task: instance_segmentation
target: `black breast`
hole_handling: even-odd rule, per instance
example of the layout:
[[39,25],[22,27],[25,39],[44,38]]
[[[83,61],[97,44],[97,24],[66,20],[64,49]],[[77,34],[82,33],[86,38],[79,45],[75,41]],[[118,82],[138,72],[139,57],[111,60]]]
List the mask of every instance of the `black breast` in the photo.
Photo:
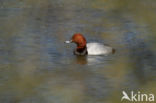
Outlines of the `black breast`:
[[74,52],[75,55],[87,55],[88,54],[87,49],[86,47],[83,48],[75,49]]

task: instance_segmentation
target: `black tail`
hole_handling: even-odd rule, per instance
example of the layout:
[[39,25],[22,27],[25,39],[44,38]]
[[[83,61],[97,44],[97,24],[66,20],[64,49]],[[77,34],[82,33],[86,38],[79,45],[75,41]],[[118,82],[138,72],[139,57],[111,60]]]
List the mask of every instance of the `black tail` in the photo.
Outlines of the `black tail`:
[[112,52],[113,55],[116,51],[113,47]]

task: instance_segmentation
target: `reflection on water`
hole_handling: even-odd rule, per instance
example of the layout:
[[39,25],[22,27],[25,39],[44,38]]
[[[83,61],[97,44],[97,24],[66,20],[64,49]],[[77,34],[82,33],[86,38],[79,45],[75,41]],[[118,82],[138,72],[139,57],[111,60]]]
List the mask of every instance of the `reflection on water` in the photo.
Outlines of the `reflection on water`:
[[96,67],[94,66],[100,66],[104,67],[101,65],[105,65],[103,64],[107,65],[108,62],[112,60],[111,56],[112,58],[112,55],[108,55],[110,56],[75,56],[74,59],[75,57],[74,61],[76,61],[76,64],[80,64],[85,65],[92,66]]
[[[0,79],[0,103],[77,103],[120,103],[122,90],[131,91],[131,90],[140,91],[146,93],[156,93],[156,78],[156,51],[155,47],[156,43],[155,28],[156,27],[155,18],[156,2],[153,0],[149,1],[145,0],[139,1],[133,0],[129,1],[117,0],[115,2],[111,0],[99,0],[95,1],[81,0],[67,0],[69,1],[61,0],[36,0],[29,0],[25,1],[21,0],[16,0],[12,1],[8,0],[1,0],[0,3]],[[106,56],[77,56],[73,55],[74,44],[69,45],[65,45],[64,41],[71,37],[75,32],[80,32],[85,35],[88,42],[94,41],[108,44],[114,47],[117,51],[115,54]]]
[[76,56],[76,63],[79,64],[88,64],[87,56]]

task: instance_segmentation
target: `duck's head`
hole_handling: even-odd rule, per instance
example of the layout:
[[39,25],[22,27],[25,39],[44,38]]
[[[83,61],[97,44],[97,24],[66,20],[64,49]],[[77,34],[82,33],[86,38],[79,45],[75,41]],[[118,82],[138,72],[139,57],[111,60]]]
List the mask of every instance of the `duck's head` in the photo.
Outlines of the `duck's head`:
[[77,44],[77,48],[82,48],[86,47],[86,43],[87,43],[85,38],[82,34],[78,33],[76,33],[72,36],[71,40],[67,41],[64,42],[67,43],[73,43]]
[[74,54],[77,55],[84,55],[88,54],[86,46],[86,41],[85,37],[81,34],[80,33],[76,33],[72,36],[71,40],[67,41],[64,42],[67,43],[74,43],[78,46],[77,47],[74,51]]

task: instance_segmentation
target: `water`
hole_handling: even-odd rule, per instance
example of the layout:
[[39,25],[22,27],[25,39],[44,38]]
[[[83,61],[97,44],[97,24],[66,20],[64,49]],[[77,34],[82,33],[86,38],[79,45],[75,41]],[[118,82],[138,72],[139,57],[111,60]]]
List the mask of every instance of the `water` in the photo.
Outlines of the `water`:
[[[156,15],[154,13],[156,3],[153,1],[149,2],[145,0],[139,1],[116,0],[119,2],[111,2],[111,0],[106,1],[98,0],[100,1],[78,0],[75,1],[71,0],[66,1],[64,0],[44,0],[46,1],[38,0],[37,2],[33,0],[23,1],[17,0],[13,1],[7,0],[1,0],[0,3],[0,79],[0,103],[121,103],[122,90],[129,91],[140,91],[144,93],[156,93],[156,78],[156,53],[155,47],[156,43],[155,34],[155,19]],[[63,41],[70,39],[72,35],[77,32],[84,34],[88,42],[95,41],[111,45],[112,47],[116,48],[116,53],[105,56],[89,56],[81,57],[73,55],[74,44],[65,45]]]

